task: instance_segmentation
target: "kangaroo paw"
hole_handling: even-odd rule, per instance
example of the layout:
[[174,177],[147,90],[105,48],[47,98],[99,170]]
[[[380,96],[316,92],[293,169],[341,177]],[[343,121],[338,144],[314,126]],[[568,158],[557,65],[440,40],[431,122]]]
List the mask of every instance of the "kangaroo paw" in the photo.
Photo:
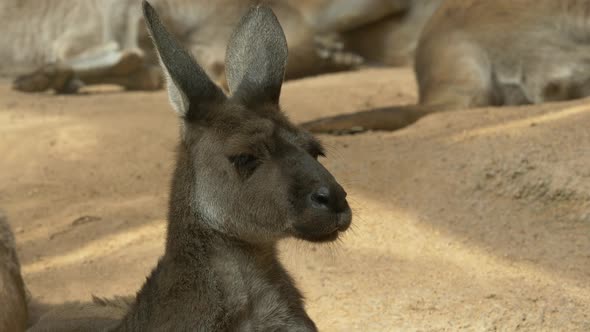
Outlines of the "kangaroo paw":
[[54,86],[54,89],[57,94],[74,94],[78,93],[79,89],[83,87],[85,84],[80,80],[74,76],[71,77],[71,78],[66,81],[63,85],[60,85]]
[[161,89],[164,85],[164,79],[163,74],[160,68],[152,66],[144,66],[138,70],[128,75],[124,76],[121,80],[121,84],[126,90],[137,91],[148,91],[157,90]]
[[360,66],[365,63],[365,59],[361,56],[355,53],[345,50],[344,43],[341,38],[341,36],[335,33],[328,34],[323,34],[314,37],[314,43],[316,52],[319,57],[337,66],[352,67]]

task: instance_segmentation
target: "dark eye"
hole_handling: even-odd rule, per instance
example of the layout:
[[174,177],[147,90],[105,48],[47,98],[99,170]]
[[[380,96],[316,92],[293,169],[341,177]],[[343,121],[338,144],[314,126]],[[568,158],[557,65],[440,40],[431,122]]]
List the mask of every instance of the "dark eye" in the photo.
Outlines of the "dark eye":
[[255,170],[260,164],[260,160],[256,156],[249,154],[238,154],[240,155],[229,156],[229,160],[234,166],[240,175],[246,177],[252,174]]
[[325,154],[322,149],[320,149],[312,148],[309,152],[312,157],[317,160],[319,156],[325,157]]
[[307,147],[307,151],[313,158],[317,160],[319,156],[325,157],[325,153],[323,147],[319,142],[315,140],[311,140],[308,144]]

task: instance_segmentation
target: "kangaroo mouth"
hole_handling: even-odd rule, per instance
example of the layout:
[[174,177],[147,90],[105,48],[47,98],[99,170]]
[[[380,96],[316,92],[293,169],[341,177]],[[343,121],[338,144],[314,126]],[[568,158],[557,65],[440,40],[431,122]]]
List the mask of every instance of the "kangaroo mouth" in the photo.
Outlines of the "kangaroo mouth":
[[315,220],[311,223],[295,226],[295,237],[311,242],[331,242],[337,240],[341,233],[345,232],[350,226],[352,217],[350,210],[334,215],[328,220]]
[[310,242],[314,242],[318,243],[325,242],[331,242],[337,240],[340,234],[340,231],[336,230],[335,231],[325,234],[307,234],[303,237],[302,238]]

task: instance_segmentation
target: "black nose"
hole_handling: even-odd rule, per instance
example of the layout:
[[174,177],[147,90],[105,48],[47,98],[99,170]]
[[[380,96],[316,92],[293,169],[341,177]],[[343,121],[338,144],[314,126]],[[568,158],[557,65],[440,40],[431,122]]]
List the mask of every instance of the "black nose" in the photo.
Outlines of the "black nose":
[[348,208],[348,204],[346,200],[346,193],[341,187],[331,188],[331,189],[326,186],[321,186],[316,190],[309,195],[309,199],[312,207],[316,209],[326,209],[336,213],[342,212]]

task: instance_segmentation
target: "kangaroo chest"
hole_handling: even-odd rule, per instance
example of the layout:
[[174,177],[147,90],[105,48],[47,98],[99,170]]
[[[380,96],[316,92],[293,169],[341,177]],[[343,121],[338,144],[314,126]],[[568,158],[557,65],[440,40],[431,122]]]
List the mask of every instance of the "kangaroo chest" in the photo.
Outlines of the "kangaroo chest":
[[274,330],[278,328],[289,326],[293,327],[306,325],[301,314],[303,310],[298,295],[293,293],[295,290],[288,277],[276,261],[272,263],[261,267],[255,262],[246,259],[226,258],[216,260],[216,269],[224,296],[224,302],[232,330],[241,331],[257,331]]

